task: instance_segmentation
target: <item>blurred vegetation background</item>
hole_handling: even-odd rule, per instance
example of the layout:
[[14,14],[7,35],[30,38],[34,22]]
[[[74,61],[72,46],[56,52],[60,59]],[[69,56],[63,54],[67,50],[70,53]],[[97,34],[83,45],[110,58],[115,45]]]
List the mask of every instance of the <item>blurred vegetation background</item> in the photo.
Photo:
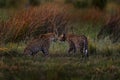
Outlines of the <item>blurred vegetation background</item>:
[[[0,0],[0,20],[1,22],[0,27],[4,29],[2,29],[0,30],[2,34],[0,35],[1,39],[2,40],[6,42],[13,41],[17,42],[27,38],[31,36],[34,37],[37,35],[47,32],[49,32],[53,31],[53,27],[51,26],[55,26],[57,29],[60,36],[62,30],[60,29],[64,29],[63,32],[66,31],[70,31],[65,29],[71,29],[71,27],[68,28],[68,26],[73,24],[77,22],[80,23],[84,22],[89,23],[90,21],[93,25],[96,23],[100,23],[109,27],[104,29],[110,29],[107,31],[108,30],[104,31],[108,33],[108,35],[106,35],[111,37],[109,38],[114,40],[112,41],[114,42],[119,41],[119,36],[118,34],[116,39],[115,37],[116,40],[112,39],[115,38],[112,36],[116,36],[116,33],[114,31],[120,32],[118,27],[113,29],[113,28],[108,26],[111,26],[106,24],[110,24],[115,26],[119,26],[119,25],[120,1],[118,0],[18,0],[20,1],[12,0]],[[36,31],[31,31],[28,29],[34,30]],[[109,18],[113,18],[115,20],[113,20]],[[16,31],[18,31],[17,34],[16,36]],[[114,16],[118,15],[117,16],[117,17]],[[48,27],[47,29],[45,28]],[[39,31],[40,29],[40,33]]]
[[114,3],[120,4],[120,1],[118,0],[60,0],[62,1],[58,0],[18,0],[20,1],[12,0],[0,0],[0,7],[2,8],[15,7],[15,8],[19,6],[27,6],[25,5],[34,6],[38,6],[42,3],[47,2],[59,2],[70,3],[74,5],[75,7],[80,8],[88,7],[92,6],[97,7],[101,9],[102,9],[108,4],[106,3],[112,2],[116,2]]
[[[0,0],[0,80],[109,80],[115,80],[113,79],[119,80],[120,78],[120,41],[120,0]],[[50,48],[50,54],[46,59],[42,54],[38,54],[34,57],[26,57],[22,54],[24,49],[26,45],[31,39],[36,38],[41,34],[49,32],[54,32],[54,29],[57,29],[59,35],[65,32],[81,35],[80,34],[87,36],[89,43],[89,59],[85,60],[82,58],[80,54],[72,55],[67,55],[68,46],[67,42],[62,43],[58,42],[52,44]]]

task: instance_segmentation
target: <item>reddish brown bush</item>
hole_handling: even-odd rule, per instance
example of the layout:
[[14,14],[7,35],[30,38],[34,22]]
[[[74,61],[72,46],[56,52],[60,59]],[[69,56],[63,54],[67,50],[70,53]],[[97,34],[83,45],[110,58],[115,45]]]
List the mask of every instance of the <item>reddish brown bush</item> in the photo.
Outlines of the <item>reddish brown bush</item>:
[[70,18],[71,22],[75,22],[73,21],[77,22],[75,21],[85,22],[89,22],[90,21],[95,23],[98,22],[103,21],[105,16],[106,16],[105,12],[98,10],[97,10],[93,8],[89,8],[91,9],[81,10],[80,10],[74,13],[72,13]]
[[110,36],[109,37],[113,43],[115,42],[119,42],[120,40],[120,17],[119,13],[117,14],[110,17],[110,18],[104,26],[104,28],[103,26],[97,36],[99,38],[97,39],[102,39],[106,37],[106,36]]
[[47,5],[43,5],[39,7],[26,9],[19,12],[18,12],[7,21],[5,22],[1,22],[0,26],[2,29],[0,31],[0,36],[1,40],[5,41],[6,42],[12,42],[10,41],[14,42],[24,40],[29,37],[29,38],[32,37],[37,37],[37,35],[38,35],[49,32],[57,32],[58,36],[59,35],[65,31],[66,27],[66,26],[68,23],[68,15],[63,7],[57,6],[59,5],[49,4],[45,4]]

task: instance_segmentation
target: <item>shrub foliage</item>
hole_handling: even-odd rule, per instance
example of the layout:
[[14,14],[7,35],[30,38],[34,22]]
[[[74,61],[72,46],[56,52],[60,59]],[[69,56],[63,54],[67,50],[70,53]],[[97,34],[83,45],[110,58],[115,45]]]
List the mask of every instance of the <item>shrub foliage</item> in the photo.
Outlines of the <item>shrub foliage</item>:
[[92,0],[92,4],[93,6],[102,10],[104,9],[107,3],[107,0]]
[[40,4],[40,0],[29,0],[29,4],[33,6],[36,6]]
[[104,28],[103,26],[97,36],[100,40],[102,37],[102,39],[108,36],[109,36],[109,37],[112,41],[113,42],[119,42],[120,40],[120,15],[119,14],[115,15],[111,16],[111,17],[104,26]]
[[[15,7],[19,6],[23,4],[24,4],[25,0],[0,0],[0,8],[4,8]],[[33,0],[33,1],[34,1],[35,0]]]
[[21,11],[17,13],[8,20],[6,21],[1,21],[0,28],[1,28],[0,33],[0,40],[2,40],[6,42],[12,42],[10,41],[14,42],[24,40],[27,38],[36,37],[41,34],[49,32],[55,32],[59,35],[65,31],[66,29],[66,27],[68,23],[68,14],[66,13],[64,8],[56,5],[53,6],[52,4],[46,4],[48,5],[44,5],[38,8],[32,8],[25,10]]

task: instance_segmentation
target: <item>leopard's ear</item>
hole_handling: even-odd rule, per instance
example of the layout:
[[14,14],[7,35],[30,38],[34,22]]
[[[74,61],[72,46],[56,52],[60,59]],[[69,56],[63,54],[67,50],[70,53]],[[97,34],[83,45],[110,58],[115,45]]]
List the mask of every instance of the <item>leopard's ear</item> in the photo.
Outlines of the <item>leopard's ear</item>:
[[63,32],[63,37],[67,38],[66,37],[66,35],[68,34],[64,33]]
[[66,35],[67,34],[63,33],[63,41],[67,40],[66,39]]
[[56,32],[53,32],[53,34],[56,34]]
[[63,33],[63,37],[67,36],[65,35],[67,34]]
[[43,34],[41,34],[39,38],[44,38],[46,36]]

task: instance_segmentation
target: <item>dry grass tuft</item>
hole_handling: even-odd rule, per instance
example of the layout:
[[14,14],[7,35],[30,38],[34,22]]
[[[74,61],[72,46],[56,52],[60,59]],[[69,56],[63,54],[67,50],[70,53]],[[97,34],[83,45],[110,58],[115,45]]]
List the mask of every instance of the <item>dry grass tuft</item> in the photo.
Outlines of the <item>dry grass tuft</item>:
[[0,29],[1,27],[0,34],[0,38],[2,41],[9,42],[17,42],[23,40],[27,39],[25,38],[35,37],[40,34],[50,32],[55,32],[56,29],[59,35],[60,34],[65,30],[66,26],[68,23],[68,17],[69,19],[67,12],[66,12],[64,7],[61,7],[57,5],[49,4],[45,4],[47,5],[43,5],[39,7],[26,9],[16,13],[16,14],[6,21],[1,21],[0,24]]

